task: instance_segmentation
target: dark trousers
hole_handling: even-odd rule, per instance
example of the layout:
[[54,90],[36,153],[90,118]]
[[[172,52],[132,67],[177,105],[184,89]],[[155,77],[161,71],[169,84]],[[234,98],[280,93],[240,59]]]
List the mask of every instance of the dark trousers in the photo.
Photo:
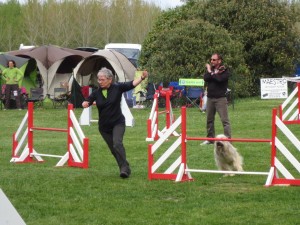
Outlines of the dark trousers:
[[125,131],[125,124],[119,124],[115,126],[114,126],[111,132],[106,132],[99,129],[101,135],[107,144],[112,154],[115,158],[120,170],[121,173],[121,171],[128,172],[130,175],[130,169],[128,161],[126,159],[126,154],[125,149],[123,143],[123,138]]
[[221,98],[208,98],[207,101],[207,106],[206,110],[207,118],[207,137],[215,137],[215,129],[214,124],[216,111],[219,115],[223,126],[224,131],[224,135],[230,138],[231,138],[231,128],[229,119],[228,114],[228,108],[226,96]]
[[16,105],[18,109],[21,109],[20,95],[19,88],[18,84],[6,84],[5,91],[5,108],[8,109],[9,109],[10,100],[11,98],[11,94],[13,94],[13,97],[14,95],[16,101]]

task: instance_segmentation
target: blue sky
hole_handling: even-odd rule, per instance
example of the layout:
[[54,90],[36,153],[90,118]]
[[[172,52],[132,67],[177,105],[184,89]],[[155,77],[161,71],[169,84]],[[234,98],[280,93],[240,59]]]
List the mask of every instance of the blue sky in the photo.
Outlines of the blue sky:
[[157,5],[161,7],[162,9],[173,8],[177,6],[179,6],[183,4],[184,3],[180,2],[180,0],[146,0],[146,1],[155,3]]

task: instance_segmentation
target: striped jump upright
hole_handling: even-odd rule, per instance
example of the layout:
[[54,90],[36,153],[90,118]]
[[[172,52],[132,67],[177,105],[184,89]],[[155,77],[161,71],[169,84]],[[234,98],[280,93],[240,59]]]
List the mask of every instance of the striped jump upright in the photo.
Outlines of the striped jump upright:
[[[266,187],[276,185],[300,185],[300,163],[295,155],[296,154],[300,155],[300,142],[294,134],[290,131],[277,114],[278,113],[277,109],[273,109],[272,114],[272,137],[268,139],[232,138],[227,140],[233,142],[254,142],[261,143],[263,142],[271,144],[271,165],[269,171],[224,171],[200,169],[189,169],[187,163],[187,141],[209,140],[214,141],[227,139],[222,139],[202,137],[190,137],[187,135],[186,120],[186,107],[182,107],[181,111],[181,115],[163,135],[153,144],[148,144],[148,176],[149,180],[156,179],[174,180],[177,182],[192,180],[191,172],[210,173],[224,173],[247,175],[261,175],[268,176],[265,185]],[[161,150],[165,147],[163,145],[170,135],[179,127],[181,128],[181,135],[165,150]],[[165,168],[163,173],[158,172],[160,167]],[[161,156],[157,157],[153,156],[159,151]],[[292,145],[295,149],[290,149]],[[168,161],[173,160],[172,163]]]
[[[159,139],[173,123],[174,121],[174,117],[172,109],[171,100],[172,90],[170,89],[165,89],[167,90],[161,89],[163,90],[156,90],[154,97],[152,106],[151,111],[149,117],[147,121],[147,136],[146,141],[154,141]],[[159,130],[159,125],[161,121],[159,123],[159,115],[161,114],[165,114],[165,126],[163,129]],[[165,98],[165,110],[161,111],[159,111],[159,99],[161,98]],[[176,131],[173,131],[172,135],[176,136],[180,136],[179,135]]]
[[[73,105],[71,104],[68,105],[68,125],[66,129],[60,128],[55,128],[35,127],[34,122],[33,111],[34,107],[32,102],[28,102],[28,110],[21,123],[17,131],[13,134],[12,149],[12,157],[11,162],[18,163],[28,163],[36,161],[40,162],[44,161],[42,157],[49,157],[60,158],[60,159],[56,166],[62,166],[66,164],[69,166],[75,167],[88,168],[88,159],[89,139],[85,137],[85,136],[77,120],[73,111]],[[41,131],[62,132],[67,133],[67,152],[63,155],[53,155],[45,153],[39,153],[34,147],[34,141],[39,141],[34,139],[34,131],[38,131],[37,130]]]

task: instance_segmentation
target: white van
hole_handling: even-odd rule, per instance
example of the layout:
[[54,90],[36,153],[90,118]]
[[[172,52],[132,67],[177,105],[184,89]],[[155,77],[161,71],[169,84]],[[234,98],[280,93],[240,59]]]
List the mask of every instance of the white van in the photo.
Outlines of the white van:
[[117,51],[123,54],[133,63],[136,68],[137,66],[137,62],[139,58],[141,51],[142,46],[139,44],[121,43],[110,43],[106,45],[105,44],[105,49],[109,49]]
[[30,49],[35,47],[37,46],[31,46],[33,45],[27,46],[22,43],[21,43],[19,47],[19,50],[26,49]]

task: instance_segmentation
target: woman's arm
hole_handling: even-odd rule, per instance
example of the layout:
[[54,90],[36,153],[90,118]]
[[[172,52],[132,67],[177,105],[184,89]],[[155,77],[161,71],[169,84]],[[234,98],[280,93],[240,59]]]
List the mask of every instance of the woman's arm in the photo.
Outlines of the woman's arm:
[[82,107],[85,108],[86,108],[92,105],[95,100],[96,100],[95,95],[96,95],[96,91],[93,91],[89,96],[87,99],[88,100],[86,100],[82,103]]
[[148,77],[148,72],[147,71],[143,71],[142,75],[141,76],[141,77],[136,78],[133,82],[133,86],[136,87],[138,85],[144,80]]

